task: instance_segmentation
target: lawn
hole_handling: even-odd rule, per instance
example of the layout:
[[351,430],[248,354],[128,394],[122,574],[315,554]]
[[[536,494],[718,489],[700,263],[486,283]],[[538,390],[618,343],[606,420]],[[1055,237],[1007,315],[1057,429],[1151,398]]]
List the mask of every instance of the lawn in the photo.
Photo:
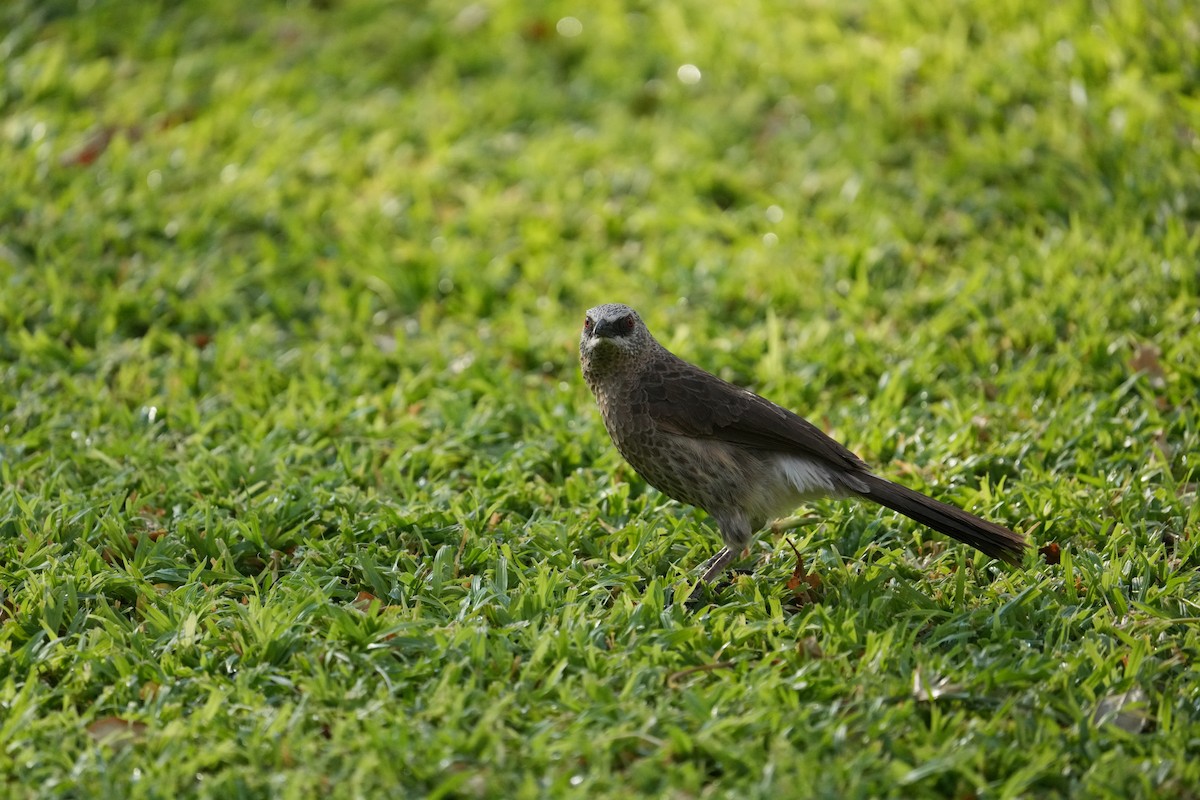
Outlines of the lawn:
[[[9,0],[0,14],[0,795],[19,797],[829,797],[1200,797],[1200,12],[1172,0],[912,0],[713,3],[316,0],[296,3]],[[824,501],[799,510],[818,519],[758,540],[732,579],[701,598],[693,571],[719,543],[708,518],[651,490],[615,453],[580,375],[575,347],[585,309],[605,301],[629,302],[673,351],[808,416],[891,477],[1027,533],[1035,546],[1020,567],[1006,567],[875,506]]]

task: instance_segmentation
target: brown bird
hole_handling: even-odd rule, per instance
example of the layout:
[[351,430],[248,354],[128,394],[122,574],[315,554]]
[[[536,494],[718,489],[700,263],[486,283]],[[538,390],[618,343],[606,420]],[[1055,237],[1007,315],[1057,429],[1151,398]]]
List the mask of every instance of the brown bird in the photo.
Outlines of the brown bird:
[[657,341],[634,310],[622,304],[604,304],[588,310],[579,342],[583,375],[597,401],[610,437],[624,458],[651,485],[672,498],[704,509],[716,521],[725,546],[702,566],[701,580],[708,583],[718,576],[766,523],[787,513],[807,499],[858,496],[887,507],[1003,561],[1018,564],[1027,546],[1022,535],[874,474],[865,462],[805,419],[749,391],[726,382],[675,356]]

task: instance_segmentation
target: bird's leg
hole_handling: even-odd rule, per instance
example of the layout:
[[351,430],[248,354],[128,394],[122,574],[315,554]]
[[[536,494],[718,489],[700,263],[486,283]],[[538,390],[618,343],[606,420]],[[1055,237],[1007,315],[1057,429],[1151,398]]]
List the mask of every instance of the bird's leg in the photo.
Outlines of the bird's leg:
[[714,514],[725,546],[704,564],[700,580],[705,583],[710,583],[718,577],[744,548],[748,546],[753,537],[754,526],[744,513],[740,509],[730,512]]
[[728,547],[724,547],[704,563],[701,567],[702,572],[700,578],[701,583],[710,583],[714,580],[724,571],[735,556],[735,552]]

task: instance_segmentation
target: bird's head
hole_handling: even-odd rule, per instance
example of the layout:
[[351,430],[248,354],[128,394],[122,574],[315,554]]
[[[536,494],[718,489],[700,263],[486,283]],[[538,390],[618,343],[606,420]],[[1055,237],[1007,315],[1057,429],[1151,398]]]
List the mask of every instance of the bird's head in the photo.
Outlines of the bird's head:
[[580,351],[585,373],[613,367],[639,357],[654,345],[654,339],[636,311],[623,304],[611,303],[597,306],[587,311],[581,332]]

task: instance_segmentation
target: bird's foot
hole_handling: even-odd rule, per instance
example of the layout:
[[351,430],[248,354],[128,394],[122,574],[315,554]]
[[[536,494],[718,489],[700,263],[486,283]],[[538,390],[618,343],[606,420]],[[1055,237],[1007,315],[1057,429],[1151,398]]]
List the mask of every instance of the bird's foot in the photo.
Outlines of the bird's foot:
[[683,605],[684,610],[688,613],[694,613],[712,600],[713,596],[712,588],[708,585],[703,583],[698,583],[693,586],[689,595]]
[[700,582],[708,584],[714,580],[724,571],[735,556],[734,551],[727,547],[724,547],[701,566]]
[[[712,598],[717,585],[717,581],[726,571],[729,565],[736,558],[736,552],[728,547],[724,547],[703,563],[699,569],[700,575],[684,605],[688,611],[694,611]],[[751,570],[734,570],[738,574],[751,574]]]
[[683,605],[688,612],[694,612],[705,604],[714,600],[719,590],[727,587],[733,583],[734,579],[738,576],[755,574],[753,569],[729,569],[712,582],[697,581],[694,585],[688,598]]

